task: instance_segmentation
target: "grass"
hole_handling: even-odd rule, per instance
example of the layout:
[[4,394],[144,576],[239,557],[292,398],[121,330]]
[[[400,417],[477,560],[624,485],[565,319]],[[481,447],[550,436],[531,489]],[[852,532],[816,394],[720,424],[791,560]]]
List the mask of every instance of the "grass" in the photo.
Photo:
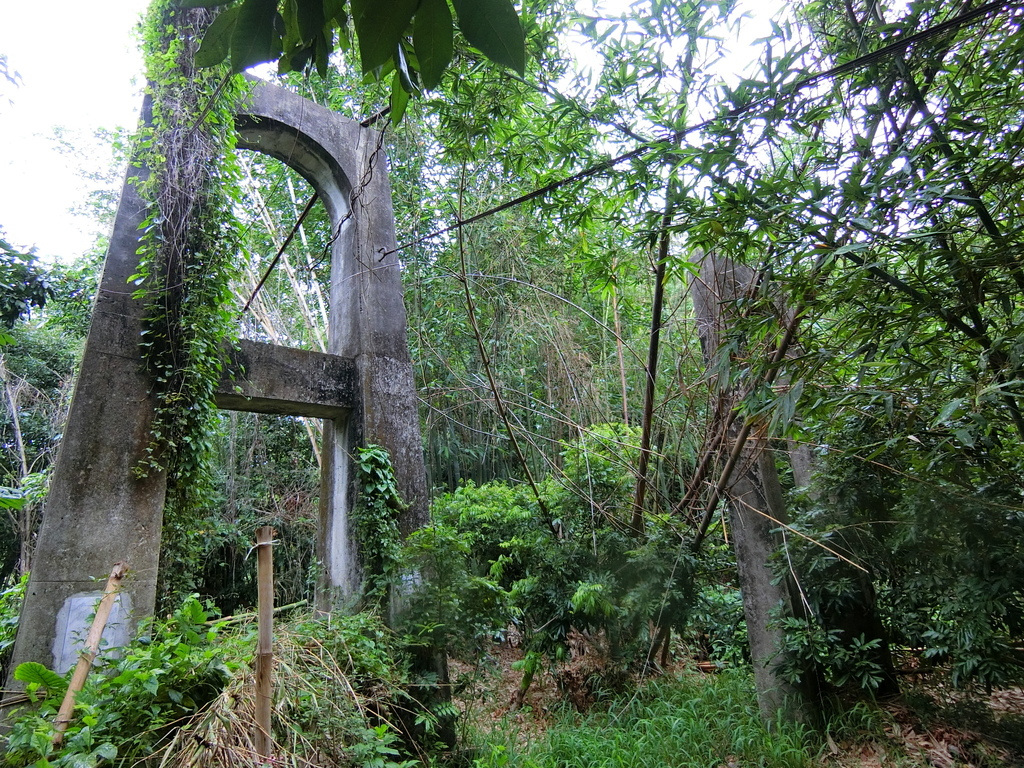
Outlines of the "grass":
[[813,765],[811,754],[818,752],[811,736],[806,730],[780,723],[769,731],[763,726],[758,716],[752,681],[747,673],[729,672],[709,679],[691,675],[669,677],[648,684],[632,696],[615,702],[602,711],[582,716],[567,713],[538,741],[525,747],[499,743],[493,734],[475,762],[475,768],[661,768],[667,766],[719,768],[723,766],[759,766],[765,768],[804,768]]

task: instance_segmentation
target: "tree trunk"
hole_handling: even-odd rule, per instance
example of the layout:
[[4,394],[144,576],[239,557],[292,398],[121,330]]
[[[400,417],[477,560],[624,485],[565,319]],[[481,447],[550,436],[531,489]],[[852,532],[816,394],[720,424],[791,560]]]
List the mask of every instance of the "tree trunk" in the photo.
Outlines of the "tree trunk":
[[666,200],[659,239],[652,305],[651,329],[649,338],[648,359],[645,371],[646,384],[642,415],[640,457],[639,458],[631,524],[632,531],[636,536],[644,532],[644,505],[648,484],[648,472],[651,450],[651,437],[662,321],[664,294],[668,255],[671,237],[670,226],[672,215],[672,206],[670,198],[670,190],[666,189]]
[[[728,504],[731,541],[736,558],[760,713],[767,725],[781,719],[814,724],[818,719],[816,675],[810,670],[802,671],[799,684],[791,682],[783,673],[783,668],[798,669],[796,660],[785,653],[784,632],[778,625],[779,620],[797,615],[800,607],[793,603],[790,578],[777,579],[769,560],[781,543],[774,532],[786,519],[782,491],[774,461],[763,428],[744,429],[743,418],[733,420],[722,450],[727,456],[742,442],[739,458],[724,488]],[[756,288],[754,272],[747,267],[708,255],[704,259],[700,273],[692,286],[694,307],[704,355],[712,376],[716,376],[723,333],[739,315],[736,306]],[[736,407],[741,394],[726,388],[726,400]],[[729,388],[729,380],[720,380],[717,387]]]
[[[889,634],[877,611],[876,593],[871,575],[846,563],[839,562],[835,566],[852,585],[840,601],[832,600],[817,600],[821,622],[827,630],[840,630],[839,641],[851,647],[853,640],[862,638],[866,641],[878,640],[877,645],[867,653],[868,658],[876,664],[881,673],[881,679],[873,694],[886,699],[900,694],[900,687],[889,642]],[[821,491],[814,482],[815,457],[808,445],[789,440],[788,451],[795,487],[804,488],[809,499],[816,502],[821,496]],[[846,554],[852,557],[857,553],[848,547]]]
[[813,722],[816,718],[817,681],[812,670],[803,671],[799,685],[790,682],[781,674],[784,666],[794,667],[794,661],[784,654],[785,633],[778,625],[779,619],[802,615],[794,598],[795,586],[791,577],[779,580],[770,564],[771,555],[779,550],[781,542],[775,531],[787,517],[774,457],[763,437],[747,438],[738,466],[726,491],[732,545],[736,558],[761,718],[770,723],[779,717],[800,722]]

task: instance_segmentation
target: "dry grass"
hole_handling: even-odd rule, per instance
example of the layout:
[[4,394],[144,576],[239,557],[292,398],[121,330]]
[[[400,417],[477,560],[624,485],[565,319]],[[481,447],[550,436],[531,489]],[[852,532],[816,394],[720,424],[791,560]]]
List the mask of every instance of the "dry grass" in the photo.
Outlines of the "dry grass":
[[[275,639],[274,700],[272,754],[269,762],[275,766],[343,766],[361,763],[367,754],[395,754],[391,744],[398,740],[399,726],[388,719],[404,699],[399,679],[386,676],[386,666],[376,676],[360,655],[373,642],[361,636],[339,631],[332,638],[330,629],[313,635],[303,631],[301,625],[277,630]],[[220,768],[224,766],[260,766],[269,763],[256,752],[254,737],[256,730],[253,674],[249,668],[241,668],[218,697],[184,723],[168,746],[148,762],[159,760],[159,768]]]

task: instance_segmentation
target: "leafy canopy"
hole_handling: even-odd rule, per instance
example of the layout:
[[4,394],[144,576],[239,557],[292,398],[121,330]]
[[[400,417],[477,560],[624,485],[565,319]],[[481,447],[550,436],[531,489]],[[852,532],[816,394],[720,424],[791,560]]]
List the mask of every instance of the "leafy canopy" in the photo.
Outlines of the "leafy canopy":
[[16,248],[0,237],[0,327],[9,329],[20,319],[28,315],[32,307],[42,308],[51,294],[51,290],[45,272],[37,265],[35,255],[30,252],[26,253]]

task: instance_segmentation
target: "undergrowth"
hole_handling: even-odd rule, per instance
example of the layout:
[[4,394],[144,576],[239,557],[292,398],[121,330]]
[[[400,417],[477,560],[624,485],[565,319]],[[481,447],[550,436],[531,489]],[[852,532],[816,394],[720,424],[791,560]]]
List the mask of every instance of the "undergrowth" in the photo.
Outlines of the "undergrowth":
[[707,678],[690,675],[670,676],[648,683],[631,696],[619,698],[604,709],[581,716],[567,711],[541,739],[524,747],[495,739],[497,731],[481,745],[474,768],[586,768],[597,767],[634,768],[678,766],[717,768],[727,765],[760,766],[767,768],[802,768],[811,766],[816,749],[809,731],[781,722],[768,729],[759,719],[753,685],[749,675],[738,671]]
[[[67,686],[68,675],[59,676],[37,663],[22,664],[16,674],[26,686],[26,705],[16,714],[0,764],[4,768],[92,768],[99,765],[132,766],[144,759],[168,768],[263,764],[254,749],[254,691],[251,668],[256,638],[255,620],[228,625],[211,617],[209,608],[192,596],[178,610],[93,672],[77,698],[74,718],[60,747],[53,746],[54,720]],[[325,765],[388,768],[415,764],[406,754],[416,746],[403,738],[398,724],[409,710],[417,713],[421,730],[429,733],[431,715],[408,696],[411,685],[396,637],[374,614],[324,617],[301,616],[278,622],[275,631],[274,765],[288,766]]]

